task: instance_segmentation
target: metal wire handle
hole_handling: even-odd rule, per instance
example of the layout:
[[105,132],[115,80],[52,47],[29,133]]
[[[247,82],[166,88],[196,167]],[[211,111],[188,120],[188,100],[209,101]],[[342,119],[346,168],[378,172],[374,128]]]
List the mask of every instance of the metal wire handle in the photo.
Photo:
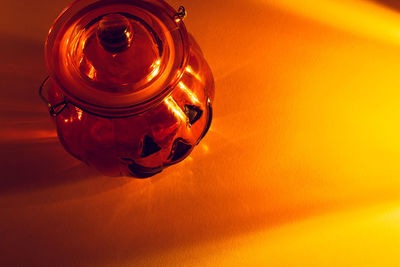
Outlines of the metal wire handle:
[[68,103],[64,97],[64,100],[58,104],[52,105],[49,101],[43,94],[43,90],[50,78],[51,77],[47,76],[42,83],[39,89],[39,95],[41,98],[47,105],[49,109],[49,112],[52,117],[56,117],[67,107]]
[[187,15],[187,12],[184,6],[180,6],[176,15],[175,16],[175,20],[179,21],[184,19]]

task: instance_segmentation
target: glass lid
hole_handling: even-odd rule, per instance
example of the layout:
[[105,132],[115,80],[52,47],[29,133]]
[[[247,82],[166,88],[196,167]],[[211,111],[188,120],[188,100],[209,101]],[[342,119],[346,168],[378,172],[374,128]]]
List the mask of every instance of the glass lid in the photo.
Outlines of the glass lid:
[[104,116],[127,116],[142,112],[162,101],[170,92],[179,80],[187,63],[189,47],[186,29],[179,13],[163,1],[157,0],[81,0],[74,3],[59,16],[50,31],[46,44],[46,61],[51,78],[56,82],[63,92],[67,100],[87,111]]

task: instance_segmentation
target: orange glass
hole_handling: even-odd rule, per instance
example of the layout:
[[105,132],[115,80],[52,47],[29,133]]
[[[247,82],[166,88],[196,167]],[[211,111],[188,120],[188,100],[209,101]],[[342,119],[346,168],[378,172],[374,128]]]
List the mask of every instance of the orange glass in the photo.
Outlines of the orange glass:
[[46,60],[50,78],[41,86],[41,94],[48,103],[50,112],[56,123],[60,141],[69,153],[109,176],[131,176],[139,178],[151,177],[164,169],[185,159],[206,134],[210,126],[212,118],[212,103],[214,95],[214,80],[210,69],[198,45],[192,36],[187,33],[183,20],[186,14],[183,6],[177,11],[161,0],[84,0],[77,1],[70,6],[58,17],[50,31],[46,44]]

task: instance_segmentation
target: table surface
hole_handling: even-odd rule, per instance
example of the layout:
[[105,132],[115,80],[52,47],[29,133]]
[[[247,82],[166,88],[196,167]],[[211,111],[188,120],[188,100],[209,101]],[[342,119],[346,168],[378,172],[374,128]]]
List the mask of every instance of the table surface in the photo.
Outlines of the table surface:
[[52,21],[69,1],[61,0],[3,2],[0,12],[0,212],[0,265],[74,266],[131,265],[162,266],[254,266],[258,265],[281,266],[375,266],[400,265],[399,247],[400,243],[400,74],[400,5],[393,1],[323,0],[245,0],[215,1],[193,0],[169,1],[175,8],[183,3],[190,13],[185,21],[190,32],[196,37],[213,71],[216,81],[215,117],[209,134],[188,159],[152,179],[142,180],[103,177],[66,153],[58,142],[54,126],[49,119],[46,108],[37,95],[37,89],[46,73],[43,55],[44,41]]

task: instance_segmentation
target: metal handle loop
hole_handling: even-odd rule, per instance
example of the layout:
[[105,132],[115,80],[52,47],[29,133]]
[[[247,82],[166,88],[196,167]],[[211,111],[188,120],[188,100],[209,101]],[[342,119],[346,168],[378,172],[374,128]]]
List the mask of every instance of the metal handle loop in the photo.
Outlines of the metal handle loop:
[[175,19],[176,21],[180,21],[184,19],[187,16],[187,12],[184,6],[180,6],[176,15],[175,14]]
[[39,95],[41,98],[47,105],[49,109],[49,112],[52,117],[56,117],[57,116],[67,107],[68,103],[64,97],[64,100],[58,104],[52,105],[49,101],[43,94],[43,90],[50,78],[51,77],[47,76],[42,83],[39,89]]

